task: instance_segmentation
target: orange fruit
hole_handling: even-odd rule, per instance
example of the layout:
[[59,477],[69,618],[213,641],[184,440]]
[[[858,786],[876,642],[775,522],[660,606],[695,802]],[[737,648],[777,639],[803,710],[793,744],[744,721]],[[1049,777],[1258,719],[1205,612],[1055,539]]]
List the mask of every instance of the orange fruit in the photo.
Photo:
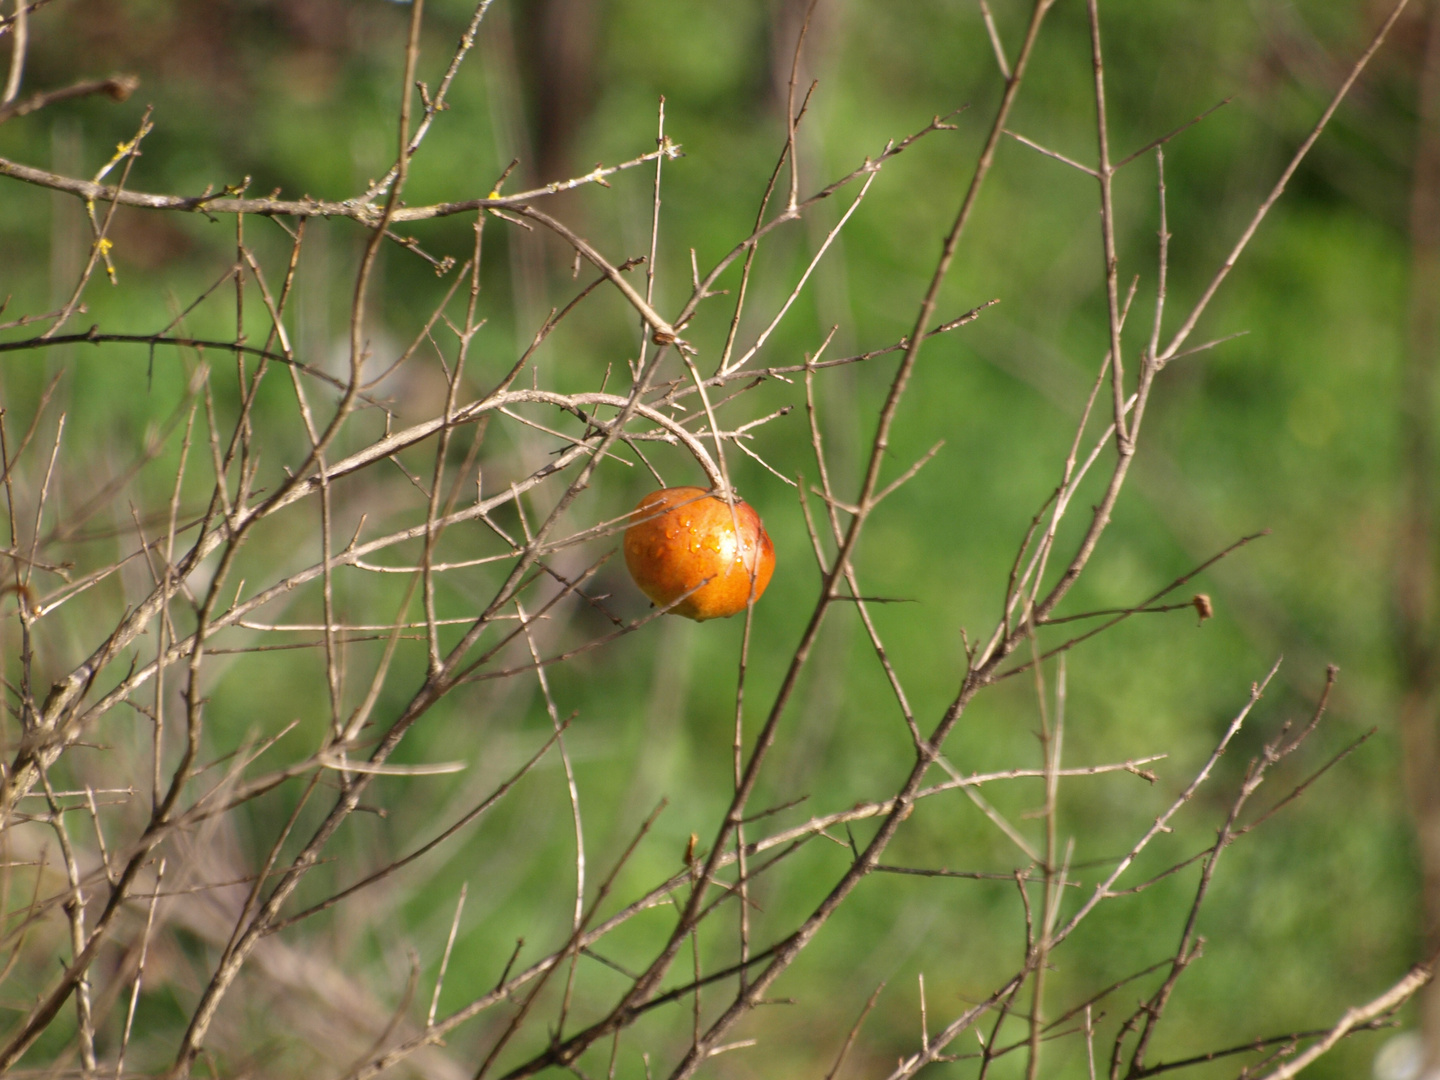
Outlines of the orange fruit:
[[765,591],[774,570],[774,547],[756,511],[738,498],[732,507],[722,498],[701,487],[683,486],[660,489],[644,497],[631,514],[632,523],[625,533],[624,548],[627,566],[638,587],[658,606],[676,605],[670,611],[698,621],[731,616],[745,609],[753,587],[756,600]]

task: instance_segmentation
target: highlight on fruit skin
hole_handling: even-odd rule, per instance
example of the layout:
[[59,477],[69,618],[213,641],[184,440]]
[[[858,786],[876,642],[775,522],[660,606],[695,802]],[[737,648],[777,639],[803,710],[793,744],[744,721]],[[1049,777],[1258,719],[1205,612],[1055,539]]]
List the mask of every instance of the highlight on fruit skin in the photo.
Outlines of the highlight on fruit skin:
[[746,502],[735,500],[733,509],[724,499],[701,487],[682,486],[660,489],[645,496],[634,509],[624,540],[625,563],[638,587],[659,607],[674,605],[670,612],[698,621],[731,616],[746,609],[753,583],[756,601],[766,589],[774,570],[774,547],[757,513]]

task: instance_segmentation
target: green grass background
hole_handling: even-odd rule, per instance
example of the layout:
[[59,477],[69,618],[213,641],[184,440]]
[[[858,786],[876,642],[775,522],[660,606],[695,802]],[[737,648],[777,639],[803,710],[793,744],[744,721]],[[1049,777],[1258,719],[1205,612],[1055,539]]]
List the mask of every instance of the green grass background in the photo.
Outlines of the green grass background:
[[[1245,763],[1280,721],[1306,714],[1332,661],[1342,668],[1329,720],[1286,776],[1293,782],[1373,725],[1379,733],[1300,802],[1226,854],[1202,922],[1207,954],[1183,979],[1151,1058],[1168,1059],[1284,1030],[1323,1026],[1400,975],[1417,947],[1418,876],[1399,776],[1390,568],[1399,509],[1397,425],[1407,281],[1406,207],[1419,24],[1399,26],[1201,321],[1196,339],[1246,335],[1169,367],[1158,382],[1130,483],[1103,544],[1063,612],[1133,604],[1245,533],[1271,532],[1197,580],[1217,609],[1201,628],[1188,613],[1131,621],[1069,657],[1068,764],[1167,753],[1154,789],[1124,774],[1064,785],[1061,828],[1081,864],[1118,855],[1186,782],[1257,679],[1283,654],[1279,677],[1207,792],[1133,872],[1137,881],[1209,841]],[[1007,139],[940,300],[941,319],[999,297],[976,324],[927,344],[897,422],[890,476],[942,438],[945,449],[875,517],[855,560],[865,593],[911,600],[874,613],[924,727],[935,722],[962,677],[961,628],[980,638],[994,625],[1015,546],[1052,486],[1107,335],[1095,182]],[[89,176],[155,107],[131,188],[189,193],[251,178],[251,191],[347,198],[388,166],[407,8],[373,0],[349,5],[339,36],[309,33],[279,5],[130,2],[62,4],[36,14],[28,87],[134,69],[143,87],[129,102],[77,101],[0,127],[0,155]],[[811,189],[961,104],[956,131],[931,135],[885,168],[842,239],[757,362],[796,363],[838,325],[832,355],[888,344],[907,332],[1001,88],[977,6],[910,0],[845,0],[825,15],[810,64],[821,80],[801,133],[802,189]],[[1194,299],[1372,31],[1380,9],[1364,2],[1103,3],[1113,147],[1122,155],[1228,97],[1231,103],[1166,147],[1172,251],[1169,328]],[[599,95],[575,151],[576,173],[651,149],[658,96],[686,157],[666,167],[657,295],[663,313],[689,295],[689,249],[705,267],[746,234],[785,129],[768,96],[767,6],[757,0],[613,0],[604,6]],[[668,619],[553,673],[561,714],[577,713],[571,736],[595,880],[662,794],[671,804],[619,882],[623,895],[676,870],[689,833],[709,834],[726,798],[738,621],[693,626]],[[1018,965],[1024,933],[1012,885],[883,877],[866,882],[774,992],[800,1003],[764,1010],[736,1032],[763,1041],[709,1067],[730,1076],[820,1076],[876,982],[889,981],[851,1061],[854,1076],[881,1073],[918,1042],[916,973],[924,971],[933,1027]],[[411,946],[432,978],[460,882],[472,888],[441,1010],[490,987],[519,936],[530,960],[564,941],[572,841],[562,778],[552,760],[463,840],[310,933],[393,1005]],[[814,796],[782,822],[887,794],[910,766],[906,733],[853,612],[833,613],[755,805],[798,788]],[[378,783],[390,817],[356,822],[301,891],[303,904],[429,834],[449,799],[516,766],[548,729],[542,701],[528,688],[458,695],[406,739],[401,760],[471,759],[470,776]],[[0,371],[7,414],[26,422],[53,374],[69,419],[60,508],[92,490],[181,399],[185,359],[133,346],[10,353]],[[226,269],[233,254],[233,221],[120,210],[115,221],[117,287],[95,279],[74,328],[150,333]],[[519,16],[501,0],[415,164],[408,203],[481,196],[524,143],[523,109],[504,29]],[[731,465],[776,542],[780,569],[756,616],[749,715],[759,717],[810,611],[818,581],[794,491],[738,454]],[[1147,894],[1109,904],[1054,960],[1052,1012],[1174,949],[1194,879],[1193,869]],[[56,308],[85,248],[74,203],[10,181],[0,189],[0,290],[15,313]],[[1061,0],[1046,25],[1010,128],[1086,162],[1095,152],[1085,7]],[[568,280],[529,239],[490,221],[472,395],[505,370]],[[299,716],[296,747],[322,732],[328,710],[316,654],[273,653],[259,682],[238,664],[216,675],[207,716],[213,752]],[[292,329],[304,357],[333,362],[363,233],[349,222],[311,222]],[[886,858],[893,863],[1004,871],[1025,861],[965,800],[952,795],[919,808]],[[540,384],[585,391],[635,352],[634,321],[616,298],[599,296],[558,332],[536,360]],[[1020,679],[981,696],[947,745],[966,771],[1038,764],[1034,687]],[[854,485],[895,360],[888,357],[822,378],[821,400],[841,491]],[[564,214],[616,261],[647,248],[651,173],[639,169],[563,202]],[[1129,355],[1148,326],[1155,285],[1155,166],[1147,155],[1116,181],[1121,282],[1140,275]],[[784,931],[843,873],[847,851],[820,840],[757,892],[756,940]],[[422,261],[391,248],[380,266],[373,335],[391,347],[412,337],[446,287]],[[771,240],[758,259],[750,332],[780,300],[849,195]],[[780,473],[815,475],[801,409],[761,430],[755,447]],[[261,406],[269,475],[304,453],[292,406],[279,387]],[[612,470],[576,506],[581,523],[621,515],[648,486],[640,470]],[[421,77],[435,82],[469,9],[455,0],[428,3]],[[654,1047],[659,1070],[689,1026],[674,1006],[642,1021],[620,1073],[641,1076],[640,1047]],[[182,1020],[194,989],[180,978],[145,998],[139,1022],[158,1047]],[[309,518],[261,530],[245,554],[256,568],[286,563]],[[1312,1070],[1316,1078],[1362,1076],[1382,1036],[1361,1035]],[[471,219],[456,217],[410,230],[435,254],[468,255]],[[237,825],[255,859],[296,795],[282,792]],[[621,932],[611,952],[636,963],[671,918],[661,910]],[[93,646],[94,624],[78,619],[44,643],[56,668]],[[801,400],[798,386],[767,384],[731,410],[744,420]],[[168,498],[173,443],[127,497],[152,508]],[[724,299],[704,308],[690,334],[711,364],[729,312]],[[258,218],[245,233],[277,281],[289,242]],[[229,291],[187,319],[197,336],[234,333]],[[400,584],[368,578],[342,585],[354,602],[393,608]],[[1051,1075],[1083,1075],[1083,1044],[1073,1037],[1046,1051]],[[449,585],[441,605],[457,614],[487,595],[482,576]],[[997,0],[996,17],[1013,56],[1026,17],[1021,3]],[[1038,784],[993,792],[1012,819],[1040,803]],[[599,581],[629,615],[644,610],[615,565]],[[463,1061],[499,1030],[479,1023],[450,1039]],[[593,969],[580,1010],[596,1008],[621,977]],[[658,454],[669,483],[699,482],[679,455]],[[89,611],[117,616],[126,596],[119,586]],[[433,406],[419,380],[401,418]],[[1126,990],[1107,1009],[1112,1026],[1140,993]],[[275,1062],[308,1060],[276,1033]],[[731,942],[715,931],[705,948],[717,964]],[[203,973],[209,953],[195,942],[185,961]],[[1098,489],[1079,498],[1068,544]],[[251,300],[251,335],[264,335],[263,311]],[[314,594],[286,614],[317,616]],[[357,646],[356,673],[376,655]]]

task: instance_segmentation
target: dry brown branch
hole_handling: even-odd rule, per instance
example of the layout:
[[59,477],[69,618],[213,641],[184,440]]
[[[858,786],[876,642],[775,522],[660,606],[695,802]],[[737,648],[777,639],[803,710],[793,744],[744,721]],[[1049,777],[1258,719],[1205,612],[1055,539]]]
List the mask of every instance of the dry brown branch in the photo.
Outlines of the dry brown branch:
[[139,87],[139,80],[135,76],[122,74],[98,80],[83,81],[52,91],[35,93],[22,101],[9,101],[0,108],[0,123],[38,111],[56,103],[96,94],[103,94],[118,102],[124,102]]
[[1329,1050],[1348,1034],[1378,1017],[1392,1013],[1429,982],[1433,975],[1434,960],[1427,964],[1418,965],[1383,993],[1370,1001],[1347,1010],[1332,1028],[1316,1043],[1287,1063],[1265,1075],[1262,1080],[1288,1080]]

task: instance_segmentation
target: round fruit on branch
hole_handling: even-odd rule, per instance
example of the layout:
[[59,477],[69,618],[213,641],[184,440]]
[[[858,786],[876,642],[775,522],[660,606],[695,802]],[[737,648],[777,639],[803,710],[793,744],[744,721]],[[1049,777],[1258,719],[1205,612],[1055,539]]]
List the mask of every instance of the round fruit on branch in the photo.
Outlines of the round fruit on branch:
[[745,609],[752,594],[757,601],[769,584],[774,568],[774,547],[756,511],[738,498],[732,504],[701,487],[683,486],[660,489],[644,497],[633,511],[624,542],[625,560],[636,585],[657,605],[697,621],[730,616]]

